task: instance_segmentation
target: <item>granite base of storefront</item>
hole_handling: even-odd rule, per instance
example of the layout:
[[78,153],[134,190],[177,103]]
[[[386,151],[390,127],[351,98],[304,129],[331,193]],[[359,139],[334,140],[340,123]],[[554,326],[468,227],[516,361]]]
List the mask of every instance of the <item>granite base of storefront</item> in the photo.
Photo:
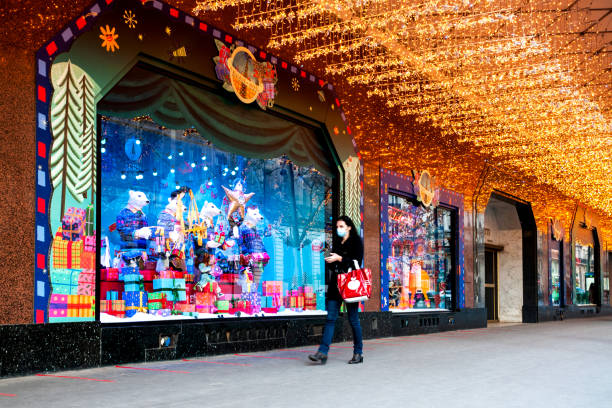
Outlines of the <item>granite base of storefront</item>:
[[[269,350],[319,344],[325,323],[325,316],[290,318],[242,318],[199,321],[195,320],[130,324],[73,323],[69,324],[19,325],[0,326],[0,337],[4,340],[0,348],[0,377],[24,375],[48,371],[54,371],[139,362],[168,360],[202,356]],[[363,336],[367,339],[473,328],[486,327],[486,309],[465,309],[457,312],[413,313],[365,312],[360,314]],[[345,313],[336,322],[334,342],[348,341],[352,340],[352,332]]]
[[425,311],[421,312],[393,313],[392,318],[392,335],[396,336],[413,335],[446,331],[487,327],[487,316],[485,308],[476,308],[472,309],[463,309],[459,311],[433,312],[429,312]]

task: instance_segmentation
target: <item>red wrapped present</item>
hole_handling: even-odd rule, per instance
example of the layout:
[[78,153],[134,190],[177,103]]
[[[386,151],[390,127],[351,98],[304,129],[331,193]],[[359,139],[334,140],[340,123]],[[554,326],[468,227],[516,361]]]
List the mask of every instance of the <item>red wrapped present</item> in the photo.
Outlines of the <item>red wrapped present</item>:
[[146,281],[151,281],[153,280],[156,273],[157,272],[153,269],[154,270],[147,269],[143,269],[145,270],[140,270],[140,274],[143,276],[143,280]]
[[296,297],[296,307],[299,308],[303,309],[304,307],[305,302],[304,301],[304,296],[302,295],[300,295]]
[[242,292],[242,288],[240,285],[236,284],[224,283],[222,283],[218,286],[221,288],[221,292],[225,294],[241,294]]
[[144,270],[150,270],[155,271],[156,267],[156,262],[154,261],[146,261],[144,264]]
[[115,268],[108,268],[106,269],[102,269],[101,272],[101,280],[106,281],[118,281],[119,279],[119,269]]
[[276,307],[265,307],[267,308],[262,308],[261,310],[266,313],[278,313],[278,308]]
[[62,236],[62,229],[60,228],[57,232],[52,244],[52,250],[53,254],[52,259],[54,268],[61,269],[81,269],[81,258],[83,251],[83,241],[72,241],[64,240]]
[[81,268],[84,269],[95,269],[96,267],[96,253],[92,252],[83,252],[81,256]]
[[210,305],[208,306],[214,305],[216,298],[215,294],[208,292],[196,292],[195,295],[196,301],[196,305]]
[[239,281],[239,274],[225,273],[223,273],[220,278],[220,282],[227,283],[235,283]]
[[184,278],[187,284],[188,283],[193,283],[194,281],[194,275],[192,274],[184,274]]

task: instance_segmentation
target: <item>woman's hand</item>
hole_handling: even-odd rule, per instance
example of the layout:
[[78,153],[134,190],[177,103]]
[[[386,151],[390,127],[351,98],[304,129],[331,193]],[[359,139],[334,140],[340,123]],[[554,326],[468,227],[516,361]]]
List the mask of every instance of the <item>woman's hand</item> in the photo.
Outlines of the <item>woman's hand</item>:
[[335,253],[330,253],[330,254],[328,257],[324,258],[326,263],[340,262],[342,261],[342,257],[339,255]]

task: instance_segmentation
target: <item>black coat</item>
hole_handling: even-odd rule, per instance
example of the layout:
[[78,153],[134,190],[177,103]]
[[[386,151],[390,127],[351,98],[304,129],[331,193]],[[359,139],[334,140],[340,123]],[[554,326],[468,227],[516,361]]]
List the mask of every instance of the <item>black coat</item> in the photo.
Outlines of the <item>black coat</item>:
[[361,265],[363,258],[363,244],[361,239],[359,236],[350,238],[344,243],[339,242],[335,244],[332,252],[342,256],[342,262],[334,262],[326,265],[326,284],[328,288],[326,294],[326,299],[341,301],[343,300],[338,290],[337,283],[337,278],[338,274],[347,272],[349,268],[355,269],[354,260],[357,260],[358,264]]

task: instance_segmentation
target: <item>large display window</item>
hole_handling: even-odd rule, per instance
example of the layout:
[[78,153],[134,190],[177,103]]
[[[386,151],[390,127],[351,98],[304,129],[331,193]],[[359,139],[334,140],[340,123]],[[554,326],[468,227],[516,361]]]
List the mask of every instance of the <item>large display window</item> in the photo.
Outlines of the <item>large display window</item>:
[[579,242],[575,242],[575,282],[576,304],[581,305],[596,304],[595,265],[594,250],[592,245],[585,245]]
[[325,311],[323,249],[331,231],[332,207],[332,178],[311,167],[299,166],[286,157],[256,159],[221,150],[194,129],[174,130],[161,127],[145,117],[129,120],[106,117],[101,119],[101,190],[102,262],[100,295],[101,297],[101,322],[169,319],[195,315],[200,318],[224,316],[319,314]]
[[389,194],[388,215],[389,222],[387,231],[391,249],[386,266],[389,273],[389,307],[391,311],[406,311],[422,309],[438,309],[447,310],[452,303],[451,273],[454,269],[453,249],[455,245],[453,226],[453,210],[444,207],[428,208],[407,197],[395,194]]

